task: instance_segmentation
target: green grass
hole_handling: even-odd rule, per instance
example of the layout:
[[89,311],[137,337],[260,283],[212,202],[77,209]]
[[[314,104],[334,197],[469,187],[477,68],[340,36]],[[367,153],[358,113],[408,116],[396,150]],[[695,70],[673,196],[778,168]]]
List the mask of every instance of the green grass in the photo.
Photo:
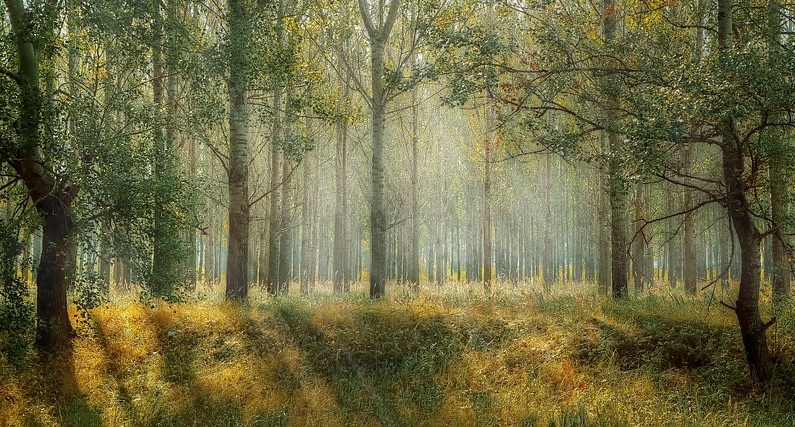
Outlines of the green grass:
[[726,425],[795,426],[791,308],[777,310],[781,325],[770,332],[779,367],[774,385],[762,390],[750,382],[733,313],[709,301],[668,294],[616,301],[597,296],[592,287],[561,286],[547,295],[527,286],[498,286],[493,294],[485,295],[477,285],[452,285],[415,292],[395,285],[383,301],[369,301],[360,283],[349,296],[328,295],[325,288],[310,296],[291,295],[275,300],[256,293],[244,307],[221,301],[216,290],[207,290],[204,298],[182,304],[141,305],[126,295],[113,296],[111,304],[93,309],[89,320],[80,324],[73,354],[58,361],[36,361],[28,370],[16,371],[0,361],[0,425],[135,426],[453,426],[721,426]]

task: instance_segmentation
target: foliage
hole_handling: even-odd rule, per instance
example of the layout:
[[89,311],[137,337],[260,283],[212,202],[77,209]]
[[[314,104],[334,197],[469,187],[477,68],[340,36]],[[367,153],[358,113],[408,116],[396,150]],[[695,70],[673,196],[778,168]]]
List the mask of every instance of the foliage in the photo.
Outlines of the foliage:
[[11,223],[6,219],[0,218],[0,356],[0,363],[4,360],[10,365],[18,369],[26,366],[35,334],[35,323],[34,309],[31,296],[27,287],[20,279],[17,273],[17,261],[22,253],[23,248],[19,241],[17,231],[17,224]]
[[92,272],[76,278],[71,288],[72,300],[76,307],[76,317],[79,322],[85,322],[89,320],[91,310],[99,306],[108,302],[109,296],[109,284]]

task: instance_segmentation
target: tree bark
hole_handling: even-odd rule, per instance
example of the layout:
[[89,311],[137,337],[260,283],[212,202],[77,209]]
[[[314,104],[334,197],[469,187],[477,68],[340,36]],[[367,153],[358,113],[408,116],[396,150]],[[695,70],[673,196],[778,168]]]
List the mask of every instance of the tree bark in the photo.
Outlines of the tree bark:
[[212,285],[215,283],[216,273],[216,256],[215,258],[216,248],[216,206],[213,202],[209,202],[207,208],[208,213],[207,226],[207,234],[204,240],[205,262],[204,279],[205,285]]
[[312,252],[311,247],[311,242],[312,226],[311,221],[312,217],[311,213],[312,209],[309,193],[310,179],[310,160],[309,156],[305,156],[302,161],[302,170],[303,174],[302,181],[302,190],[301,233],[300,278],[300,289],[302,294],[308,294],[310,290],[311,256]]
[[647,256],[647,248],[646,235],[647,231],[644,226],[643,221],[645,217],[645,193],[643,184],[639,184],[636,188],[635,201],[635,218],[636,230],[633,245],[633,271],[635,292],[643,292],[645,285],[654,277],[649,274]]
[[372,68],[372,133],[371,206],[370,218],[371,226],[371,260],[370,283],[370,297],[375,298],[381,297],[385,294],[386,271],[386,215],[384,203],[384,182],[383,144],[385,125],[385,107],[383,74],[384,66],[385,42],[373,37],[371,42]]
[[[280,213],[281,199],[281,185],[279,176],[282,162],[280,150],[282,131],[282,115],[283,105],[282,96],[283,88],[281,82],[277,80],[273,92],[273,122],[271,132],[270,198],[268,247],[267,290],[269,294],[274,296],[278,294],[281,252],[281,235],[284,231],[281,221],[283,217]],[[286,4],[285,0],[279,0],[276,31],[278,45],[283,46],[285,42],[284,37],[283,19],[285,14]]]
[[[165,182],[176,180],[174,158],[175,135],[171,105],[176,92],[176,83],[171,70],[167,70],[167,58],[164,58],[163,45],[167,44],[159,2],[155,0],[154,16],[153,17],[155,37],[152,44],[152,65],[153,69],[152,84],[153,104],[158,113],[153,129],[155,156],[153,164],[153,174],[157,185],[162,188],[171,188]],[[159,193],[154,202],[153,264],[148,276],[149,289],[153,295],[166,297],[171,294],[174,287],[179,280],[178,244],[177,227],[168,207],[173,198],[171,194]],[[166,112],[166,121],[161,117]]]
[[[610,74],[606,79],[606,119],[608,143],[610,155],[609,166],[609,183],[608,187],[611,213],[611,227],[612,279],[611,286],[613,298],[618,298],[626,296],[628,288],[628,276],[627,238],[628,222],[626,208],[626,183],[623,176],[623,164],[620,153],[623,144],[617,131],[619,103],[617,76]],[[618,6],[614,0],[605,0],[603,14],[604,38],[607,45],[614,43],[617,23]]]
[[[761,271],[760,254],[761,235],[754,223],[746,195],[745,184],[742,180],[744,165],[744,159],[737,142],[729,135],[723,135],[726,139],[723,146],[723,169],[727,192],[727,208],[740,244],[741,262],[740,288],[735,310],[740,327],[747,359],[753,378],[765,384],[772,376],[773,364],[766,340],[767,325],[762,322],[759,306],[760,275]],[[721,4],[727,0],[720,0]]]
[[226,290],[227,299],[245,299],[248,294],[248,266],[250,205],[248,199],[248,126],[249,110],[246,99],[248,87],[248,62],[247,51],[244,47],[250,35],[247,22],[248,16],[243,0],[228,0],[229,17],[228,21],[230,45],[230,73],[228,82],[229,100],[229,130],[230,134],[228,183],[229,193],[229,227]]
[[281,87],[274,88],[274,114],[271,143],[271,149],[270,204],[268,216],[268,251],[266,281],[268,293],[275,296],[278,290],[279,276],[280,242],[280,238],[282,231],[280,210],[281,202],[281,186],[280,182],[281,154],[279,149],[281,130],[281,113],[282,103]]
[[788,242],[788,231],[785,224],[788,215],[789,193],[788,185],[781,166],[775,158],[771,158],[770,170],[771,180],[771,198],[772,220],[777,232],[772,235],[772,250],[773,266],[772,289],[774,301],[779,302],[788,298],[790,291],[790,284],[791,278],[789,256],[787,252]]
[[552,185],[551,170],[551,155],[546,155],[544,167],[545,174],[544,185],[544,206],[545,214],[543,236],[543,268],[542,272],[544,289],[549,291],[555,279],[556,273],[556,268],[554,267],[555,257],[555,249],[553,231],[553,218],[551,200]]
[[616,153],[620,144],[618,136],[611,132],[609,136],[611,151],[613,157],[610,162],[610,193],[609,197],[611,214],[611,253],[612,257],[611,272],[611,290],[614,298],[620,298],[626,295],[628,290],[628,280],[627,233],[626,192],[626,185],[623,178],[621,163]]

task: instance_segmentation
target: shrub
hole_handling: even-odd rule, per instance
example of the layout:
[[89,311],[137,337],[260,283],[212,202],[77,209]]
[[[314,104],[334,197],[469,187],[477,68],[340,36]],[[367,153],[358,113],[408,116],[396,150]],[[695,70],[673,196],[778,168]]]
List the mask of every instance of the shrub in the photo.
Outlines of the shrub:
[[13,366],[20,368],[26,365],[35,335],[34,330],[35,320],[33,306],[29,292],[27,288],[17,275],[17,259],[23,250],[16,233],[17,228],[0,219],[0,354]]

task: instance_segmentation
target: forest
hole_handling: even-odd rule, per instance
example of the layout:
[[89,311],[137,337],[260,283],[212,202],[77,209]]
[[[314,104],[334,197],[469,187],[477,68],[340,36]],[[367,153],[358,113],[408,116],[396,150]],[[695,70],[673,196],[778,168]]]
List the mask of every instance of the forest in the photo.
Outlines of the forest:
[[791,296],[795,255],[795,2],[778,0],[2,0],[0,24],[0,426],[568,426],[795,426],[795,300]]

